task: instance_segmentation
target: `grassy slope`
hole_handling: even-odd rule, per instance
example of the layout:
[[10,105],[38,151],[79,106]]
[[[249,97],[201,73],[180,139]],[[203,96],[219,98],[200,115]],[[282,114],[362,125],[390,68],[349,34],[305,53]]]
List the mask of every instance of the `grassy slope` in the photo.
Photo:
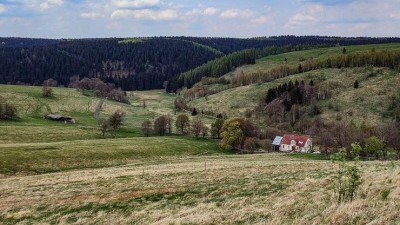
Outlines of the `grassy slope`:
[[[400,164],[396,162],[363,162],[362,173],[363,182],[355,200],[337,205],[332,187],[333,173],[336,168],[328,161],[314,161],[291,158],[281,154],[210,156],[166,160],[162,163],[150,163],[98,169],[47,174],[38,176],[30,176],[0,179],[0,223],[9,224],[51,224],[55,223],[68,224],[207,224],[368,224],[400,224],[398,211],[400,207]],[[388,192],[387,198],[381,193]]]
[[[353,118],[356,120],[367,120],[373,123],[379,122],[382,118],[381,114],[385,111],[388,105],[388,99],[394,94],[399,93],[400,81],[400,73],[388,69],[360,68],[346,68],[344,69],[323,69],[295,75],[276,80],[268,83],[250,85],[226,90],[208,97],[208,101],[204,98],[197,99],[191,102],[190,105],[201,109],[207,108],[233,116],[243,115],[246,109],[254,109],[258,102],[265,94],[268,89],[288,81],[303,80],[307,82],[312,79],[322,85],[329,85],[334,91],[334,95],[331,99],[319,102],[325,118],[331,119],[338,114],[347,115],[348,111],[353,111]],[[342,47],[333,47],[335,48],[318,49],[295,52],[266,57],[261,59],[254,65],[247,65],[236,69],[236,71],[226,76],[230,76],[243,70],[245,74],[251,72],[266,70],[276,65],[284,63],[284,58],[289,59],[286,63],[296,65],[304,59],[317,58],[324,58],[337,54],[341,54]],[[347,52],[371,50],[373,47],[377,50],[390,49],[400,49],[400,44],[383,44],[385,45],[346,46]],[[353,83],[357,78],[361,83],[361,89],[352,89]],[[334,109],[327,108],[330,104],[335,106]],[[375,72],[376,76],[369,77],[372,72]]]
[[[47,142],[76,140],[100,138],[100,134],[97,128],[97,124],[94,116],[94,112],[99,100],[98,98],[83,95],[75,90],[67,88],[53,88],[55,96],[52,98],[42,98],[40,87],[22,86],[0,85],[0,95],[6,98],[11,103],[17,107],[21,119],[9,122],[5,121],[0,121],[0,144],[11,143],[38,142]],[[152,119],[159,115],[172,112],[174,96],[165,94],[161,91],[152,91],[150,92],[140,92],[130,93],[131,105],[123,104],[112,101],[106,101],[103,107],[101,117],[106,117],[117,109],[123,109],[126,113],[126,121],[118,137],[126,137],[141,136],[140,127],[142,122],[146,119]],[[62,123],[44,120],[42,116],[48,113],[59,113],[71,116],[76,119],[77,123],[73,125],[66,125]],[[143,100],[146,100],[147,109],[142,108]]]
[[[57,171],[98,167],[105,167],[130,163],[136,163],[150,160],[158,160],[164,157],[182,157],[191,155],[225,153],[214,142],[207,140],[199,140],[183,137],[168,137],[162,138],[158,137],[144,138],[140,129],[141,123],[146,119],[154,120],[158,115],[173,114],[173,105],[174,95],[167,94],[162,91],[145,91],[128,93],[132,104],[128,105],[112,101],[106,101],[101,116],[105,118],[111,113],[118,109],[123,109],[126,113],[125,123],[118,134],[118,139],[102,139],[93,113],[99,100],[95,97],[85,96],[73,89],[63,88],[53,88],[55,94],[54,98],[42,98],[41,87],[0,85],[0,96],[4,97],[18,109],[21,119],[14,121],[0,121],[0,175],[43,173]],[[77,124],[66,124],[59,122],[44,120],[43,115],[50,112],[69,115],[76,119]],[[147,104],[143,108],[143,102]]]

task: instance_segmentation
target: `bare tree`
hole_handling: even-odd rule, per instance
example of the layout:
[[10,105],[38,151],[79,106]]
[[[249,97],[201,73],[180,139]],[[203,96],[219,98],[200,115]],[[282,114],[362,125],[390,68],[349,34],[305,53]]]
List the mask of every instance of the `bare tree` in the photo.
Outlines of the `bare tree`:
[[254,153],[255,148],[256,150],[257,139],[253,137],[248,137],[250,138],[246,138],[244,142],[244,149],[251,152],[252,153]]
[[167,114],[166,117],[166,121],[167,125],[166,123],[167,127],[166,126],[168,134],[169,135],[173,134],[172,133],[173,119],[173,118],[171,114]]
[[166,134],[167,128],[167,120],[166,115],[165,117],[164,115],[159,117],[155,120],[154,125],[154,129],[158,134],[162,136]]
[[109,122],[108,120],[100,120],[99,125],[99,129],[102,134],[102,137],[105,137],[105,134],[109,131],[110,127]]
[[203,125],[201,131],[203,139],[204,138],[207,136],[208,136],[209,128],[207,126]]
[[150,120],[145,120],[142,124],[142,132],[148,137],[152,130],[152,124]]
[[202,131],[204,126],[204,124],[201,117],[196,117],[192,120],[191,125],[191,131],[196,138],[198,138]]
[[397,124],[393,123],[381,127],[378,129],[377,134],[384,142],[386,145],[391,147],[395,149],[396,151],[397,159],[400,159],[400,123]]
[[53,87],[57,87],[58,86],[58,82],[55,80],[51,78],[49,79],[48,79],[43,82],[43,86]]
[[327,158],[328,157],[329,149],[332,148],[336,147],[336,144],[333,135],[328,130],[324,129],[323,129],[320,135],[320,144],[324,147],[324,151]]
[[100,100],[97,106],[96,105],[95,114],[94,116],[97,121],[99,121],[100,113],[102,110],[105,99],[104,98],[100,99]]

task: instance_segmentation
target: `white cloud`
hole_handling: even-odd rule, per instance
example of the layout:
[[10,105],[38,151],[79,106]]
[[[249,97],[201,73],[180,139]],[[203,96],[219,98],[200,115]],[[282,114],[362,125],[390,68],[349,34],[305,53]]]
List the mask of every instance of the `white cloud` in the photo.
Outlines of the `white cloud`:
[[298,13],[289,19],[287,26],[291,27],[295,27],[308,25],[312,25],[316,23],[320,20],[320,14],[324,11],[324,7],[321,5],[307,5]]
[[219,10],[213,7],[209,7],[207,8],[203,11],[204,16],[205,15],[215,15],[218,11]]
[[61,6],[63,4],[64,0],[40,0],[42,1],[36,0],[28,0],[27,3],[28,6],[32,8],[36,8],[42,10],[46,10],[52,7]]
[[6,6],[2,4],[0,4],[0,13],[7,11],[6,10]]
[[45,10],[51,7],[56,6],[61,6],[63,4],[63,0],[47,0],[45,1],[44,1],[39,4],[39,8],[43,10]]
[[161,3],[160,0],[112,0],[112,4],[117,7],[120,8],[127,8],[131,7],[135,8],[148,7],[159,5]]
[[400,20],[400,13],[392,13],[391,15],[390,13],[390,18],[398,20]]
[[98,12],[84,12],[86,13],[82,13],[79,15],[83,18],[88,19],[93,19],[102,18],[106,17],[102,14]]
[[297,14],[291,18],[290,17],[289,24],[289,25],[294,26],[300,26],[305,25],[312,24],[318,21],[319,20],[315,17],[311,15],[299,14]]
[[251,23],[258,24],[264,24],[269,23],[273,20],[269,17],[265,16],[259,16],[261,17],[254,18],[250,20]]
[[253,17],[255,13],[254,12],[250,10],[232,9],[228,9],[224,11],[219,15],[223,18],[229,19],[240,18],[248,18]]
[[124,9],[120,9],[114,11],[111,16],[112,19],[118,19],[129,18],[153,20],[157,21],[160,20],[173,20],[178,18],[179,16],[177,11],[173,9],[159,10],[152,10],[148,9],[136,10]]
[[219,10],[217,8],[211,7],[207,7],[209,8],[196,8],[185,14],[188,16],[211,16],[217,14]]

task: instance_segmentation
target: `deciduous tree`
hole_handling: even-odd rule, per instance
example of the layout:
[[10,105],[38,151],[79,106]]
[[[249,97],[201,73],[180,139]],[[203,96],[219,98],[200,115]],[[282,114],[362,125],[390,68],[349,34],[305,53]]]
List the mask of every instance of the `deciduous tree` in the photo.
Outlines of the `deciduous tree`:
[[244,138],[244,134],[241,128],[241,127],[240,123],[236,120],[228,119],[230,120],[225,121],[223,126],[221,135],[222,137],[222,145],[227,148],[231,148],[240,147],[241,144]]
[[190,122],[189,117],[185,114],[179,114],[177,118],[175,124],[177,130],[183,135],[187,133],[187,130],[190,124]]
[[221,132],[224,122],[225,121],[221,118],[217,118],[217,120],[213,123],[211,125],[211,133],[212,137],[220,139],[220,136]]
[[122,126],[125,118],[125,112],[121,110],[117,110],[110,116],[108,122],[111,129],[111,133],[114,138],[116,137],[118,129]]
[[367,138],[365,142],[365,148],[366,152],[372,155],[375,155],[375,158],[378,160],[381,155],[383,154],[384,148],[385,148],[384,143],[382,140],[375,136],[370,136],[372,137]]

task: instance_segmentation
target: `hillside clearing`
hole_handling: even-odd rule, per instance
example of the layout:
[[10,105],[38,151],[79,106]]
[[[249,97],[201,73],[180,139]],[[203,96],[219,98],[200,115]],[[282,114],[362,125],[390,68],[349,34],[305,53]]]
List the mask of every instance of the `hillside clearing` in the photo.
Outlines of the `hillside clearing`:
[[[362,115],[356,115],[349,119],[359,120],[364,119],[370,121],[375,124],[388,118],[383,118],[390,99],[393,95],[399,93],[400,81],[400,72],[386,68],[360,67],[361,68],[321,69],[293,75],[274,80],[271,82],[259,83],[233,88],[226,84],[220,84],[204,85],[211,90],[215,90],[219,93],[196,99],[189,103],[190,107],[209,110],[215,113],[224,113],[230,116],[243,116],[247,110],[253,110],[265,96],[269,88],[276,87],[286,82],[305,81],[306,83],[312,80],[320,86],[329,87],[333,92],[333,97],[324,101],[320,102],[324,118],[331,120],[339,114],[344,117],[348,114],[348,110],[358,113],[362,113]],[[317,59],[321,60],[343,54],[342,51],[346,47],[347,54],[357,52],[371,51],[400,50],[400,44],[396,43],[392,44],[363,45],[357,46],[345,46],[297,51],[270,56],[259,59],[254,65],[247,65],[239,67],[233,72],[226,74],[224,77],[228,79],[239,74],[243,71],[244,75],[253,73],[257,73],[269,70],[274,67],[285,64],[292,66],[297,66],[298,64],[311,59]],[[352,88],[355,80],[361,81],[361,89],[355,90]],[[201,85],[201,81],[197,85]]]
[[[217,112],[225,113],[230,116],[243,116],[246,110],[253,110],[266,94],[268,89],[290,81],[303,81],[308,82],[312,80],[322,86],[328,87],[332,93],[332,97],[318,103],[319,104],[324,118],[332,121],[338,114],[344,117],[349,117],[357,122],[367,121],[371,124],[376,124],[386,119],[384,114],[390,103],[390,98],[400,92],[400,73],[395,71],[383,68],[344,68],[342,69],[322,69],[294,75],[286,77],[262,84],[256,84],[233,88],[211,95],[206,98],[199,98],[190,102],[190,106],[202,109],[208,109]],[[353,88],[353,84],[356,79],[360,82],[362,88],[356,89]]]

